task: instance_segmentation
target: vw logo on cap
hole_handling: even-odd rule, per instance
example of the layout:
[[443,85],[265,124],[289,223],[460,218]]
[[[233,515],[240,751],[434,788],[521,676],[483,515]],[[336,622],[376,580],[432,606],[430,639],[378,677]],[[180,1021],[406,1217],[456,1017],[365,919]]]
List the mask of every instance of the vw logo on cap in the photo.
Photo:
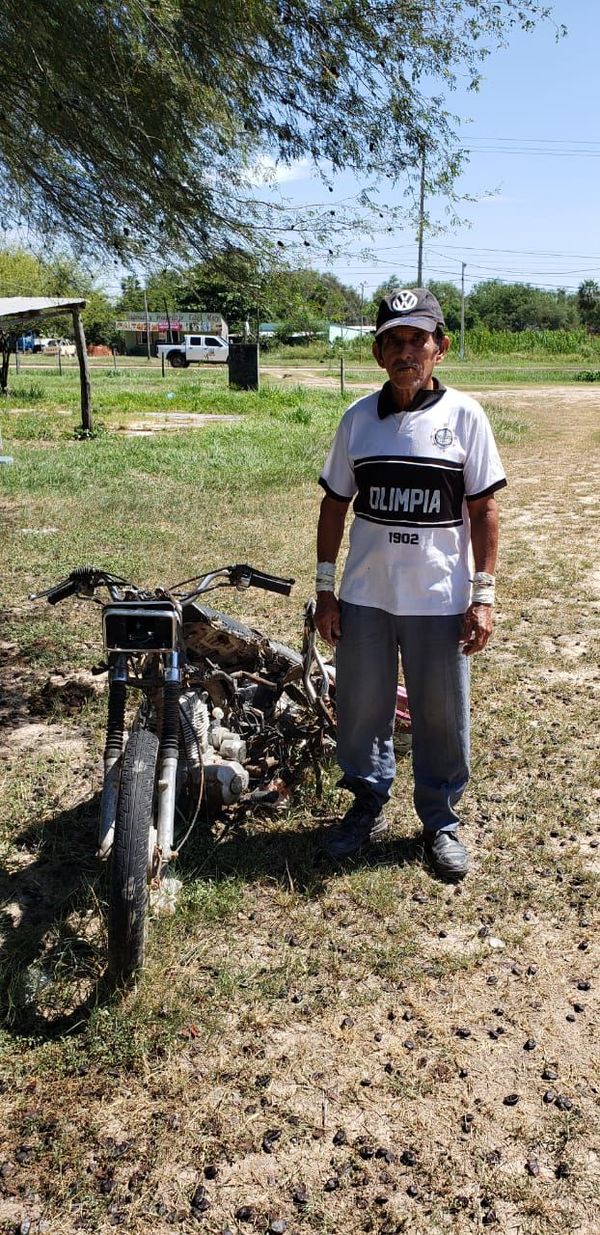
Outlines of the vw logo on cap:
[[407,312],[415,308],[418,302],[418,298],[412,290],[402,290],[393,299],[390,306],[394,312]]

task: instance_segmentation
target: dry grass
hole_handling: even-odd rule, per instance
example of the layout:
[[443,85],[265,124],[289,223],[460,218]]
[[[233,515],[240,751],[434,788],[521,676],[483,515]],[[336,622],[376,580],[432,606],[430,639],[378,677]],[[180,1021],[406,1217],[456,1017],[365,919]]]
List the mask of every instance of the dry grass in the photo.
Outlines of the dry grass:
[[[502,498],[503,545],[499,571],[498,625],[493,646],[474,668],[474,780],[465,801],[465,836],[474,854],[474,872],[458,889],[435,881],[421,862],[410,798],[410,768],[401,762],[394,800],[395,829],[369,858],[335,871],[320,856],[319,831],[342,806],[332,773],[320,804],[309,784],[287,818],[257,821],[219,843],[201,834],[185,857],[185,890],[178,913],[153,927],[148,970],[137,991],[115,1003],[102,995],[104,881],[91,860],[102,701],[44,714],[28,710],[50,668],[68,663],[58,637],[32,661],[35,631],[5,639],[3,779],[6,1014],[1,1044],[0,1230],[67,1235],[125,1227],[134,1234],[254,1232],[458,1235],[486,1228],[508,1235],[597,1234],[600,1226],[598,878],[600,874],[600,783],[597,748],[600,575],[596,561],[600,465],[593,394],[578,390],[576,416],[558,393],[526,398],[533,432],[503,449],[511,484]],[[244,505],[244,532],[270,564],[297,574],[299,597],[310,591],[315,492],[303,481],[273,523],[258,496]],[[256,595],[249,619],[290,639],[298,622],[289,605]],[[10,717],[40,727],[11,738]],[[502,396],[509,416],[523,411],[523,399]],[[52,524],[52,501],[45,501],[42,520]]]

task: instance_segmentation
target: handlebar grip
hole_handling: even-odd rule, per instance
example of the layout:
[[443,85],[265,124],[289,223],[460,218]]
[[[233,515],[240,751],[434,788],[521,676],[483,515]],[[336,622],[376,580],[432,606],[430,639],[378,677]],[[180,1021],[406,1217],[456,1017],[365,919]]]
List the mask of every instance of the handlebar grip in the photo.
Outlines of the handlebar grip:
[[295,582],[295,579],[286,579],[275,576],[271,576],[259,571],[252,570],[251,585],[261,589],[284,595],[288,597]]
[[254,568],[247,564],[239,564],[230,569],[230,577],[233,584],[238,587],[245,588],[251,586],[288,596],[295,581],[294,579],[286,579],[268,574]]
[[54,605],[76,592],[77,588],[77,584],[70,579],[68,579],[49,592],[47,596],[48,603]]

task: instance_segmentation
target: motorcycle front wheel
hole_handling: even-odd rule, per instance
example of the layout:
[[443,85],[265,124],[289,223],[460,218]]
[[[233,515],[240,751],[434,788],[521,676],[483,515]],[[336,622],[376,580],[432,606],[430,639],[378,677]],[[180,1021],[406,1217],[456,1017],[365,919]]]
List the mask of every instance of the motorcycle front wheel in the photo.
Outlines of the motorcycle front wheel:
[[150,829],[153,822],[156,777],[159,743],[158,737],[148,729],[134,729],[129,739],[124,753],[112,855],[108,920],[108,970],[113,983],[122,984],[130,980],[143,965],[144,959],[149,884],[148,879]]

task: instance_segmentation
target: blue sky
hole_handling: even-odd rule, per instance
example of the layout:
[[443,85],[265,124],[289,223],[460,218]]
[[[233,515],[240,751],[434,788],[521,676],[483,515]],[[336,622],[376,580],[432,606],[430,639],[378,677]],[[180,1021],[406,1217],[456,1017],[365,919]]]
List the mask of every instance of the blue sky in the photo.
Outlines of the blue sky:
[[[567,24],[568,36],[556,42],[552,23],[540,24],[531,34],[514,33],[509,48],[492,53],[484,65],[484,80],[478,94],[456,92],[448,98],[449,109],[472,121],[460,127],[466,145],[472,148],[469,165],[459,188],[479,200],[464,203],[460,211],[467,224],[425,241],[424,278],[448,279],[460,283],[461,261],[466,261],[465,289],[489,277],[574,290],[584,278],[600,279],[600,139],[597,134],[600,72],[596,23],[600,12],[599,0],[558,0],[554,7],[555,21]],[[320,269],[329,269],[344,281],[358,287],[364,281],[366,298],[386,276],[396,273],[401,283],[414,283],[416,275],[416,244],[412,229],[379,236],[371,246],[373,257],[360,261],[358,245],[329,265],[317,249],[306,258]],[[330,197],[302,165],[281,186],[281,192],[296,203],[327,199],[327,206],[358,191],[362,185],[350,176],[339,177],[334,195]],[[441,204],[432,208],[432,215],[444,218]],[[397,187],[397,202],[402,202],[401,186]]]

